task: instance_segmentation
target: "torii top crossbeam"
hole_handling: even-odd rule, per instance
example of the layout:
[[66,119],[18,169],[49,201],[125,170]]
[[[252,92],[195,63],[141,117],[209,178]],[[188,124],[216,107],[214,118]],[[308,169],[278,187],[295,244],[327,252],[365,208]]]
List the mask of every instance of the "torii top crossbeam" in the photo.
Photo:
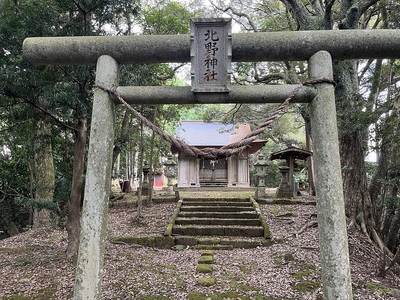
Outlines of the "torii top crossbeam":
[[[242,33],[232,34],[232,61],[275,61],[290,60],[295,61],[306,60],[321,49],[329,52],[334,60],[380,58],[400,58],[400,30],[386,30],[331,30],[284,32]],[[190,35],[152,35],[142,36],[111,36],[59,37],[40,37],[28,38],[24,41],[23,48],[24,54],[28,61],[36,65],[85,65],[96,64],[97,59],[102,55],[110,55],[121,64],[145,63],[190,62]]]

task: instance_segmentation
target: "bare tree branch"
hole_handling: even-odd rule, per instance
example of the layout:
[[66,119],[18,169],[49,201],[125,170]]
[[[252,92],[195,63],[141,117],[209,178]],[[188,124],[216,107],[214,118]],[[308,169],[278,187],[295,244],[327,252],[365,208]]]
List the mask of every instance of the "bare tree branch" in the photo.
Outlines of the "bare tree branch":
[[306,8],[302,3],[301,1],[297,0],[281,0],[281,2],[285,4],[286,7],[290,7],[290,10],[289,10],[293,17],[296,21],[298,25],[298,29],[301,30],[305,30],[310,29],[311,17]]
[[360,10],[359,12],[360,16],[368,9],[379,2],[379,0],[368,0],[370,1],[365,1],[365,3],[360,3]]
[[323,10],[322,8],[319,0],[311,0],[311,4],[313,9],[317,15],[322,16],[323,14]]
[[214,4],[213,1],[210,0],[209,3],[216,9],[222,12],[226,12],[225,13],[229,11],[234,15],[240,18],[245,18],[248,22],[250,24],[251,28],[254,32],[258,32],[258,30],[257,26],[253,21],[251,17],[251,16],[244,12],[236,10],[236,9],[231,6],[229,6],[225,8],[220,7]]
[[164,76],[158,75],[156,76],[157,80],[164,81],[169,80],[167,79],[172,79],[175,75],[176,71],[183,67],[184,66],[188,64],[185,63],[181,63],[183,64],[180,64],[171,70],[173,71],[170,75],[166,75]]

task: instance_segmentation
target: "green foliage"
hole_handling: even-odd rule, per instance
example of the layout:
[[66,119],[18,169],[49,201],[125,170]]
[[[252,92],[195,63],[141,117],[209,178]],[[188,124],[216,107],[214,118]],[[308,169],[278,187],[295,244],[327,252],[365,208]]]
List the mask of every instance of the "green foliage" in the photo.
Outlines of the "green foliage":
[[49,210],[53,212],[57,212],[58,211],[58,207],[57,203],[52,202],[47,199],[27,198],[16,197],[14,200],[16,205],[24,207],[25,206],[26,206],[41,210],[41,209],[45,209]]
[[144,32],[147,34],[189,34],[189,19],[194,16],[185,8],[180,3],[172,1],[173,2],[166,1],[161,3],[156,7],[151,7],[144,11],[144,17],[145,21],[144,28]]
[[[124,27],[122,23],[135,17],[140,9],[138,1],[114,0],[110,1],[98,0],[81,3],[61,0],[49,1],[40,0],[10,1],[1,1],[0,23],[0,149],[6,146],[10,154],[0,169],[0,199],[4,199],[0,205],[0,212],[9,218],[20,230],[27,225],[29,213],[33,207],[52,209],[64,217],[66,204],[68,202],[71,186],[74,136],[75,132],[74,128],[79,120],[86,119],[90,122],[94,77],[93,66],[38,67],[30,65],[24,58],[22,51],[23,39],[32,36],[56,36],[109,34],[104,29],[111,27],[115,29]],[[54,164],[56,172],[56,185],[53,202],[47,203],[40,199],[34,199],[37,182],[34,166],[35,125],[39,119],[49,124],[51,141],[54,154]],[[169,68],[161,67],[163,74],[167,74]],[[149,68],[149,73],[154,74],[153,70]]]

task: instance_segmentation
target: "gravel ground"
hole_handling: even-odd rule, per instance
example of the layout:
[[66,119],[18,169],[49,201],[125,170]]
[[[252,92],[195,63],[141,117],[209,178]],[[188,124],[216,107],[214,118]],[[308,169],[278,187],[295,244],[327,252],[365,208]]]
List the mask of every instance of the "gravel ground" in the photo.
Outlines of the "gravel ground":
[[[237,249],[229,251],[214,251],[213,273],[209,274],[201,274],[195,271],[202,251],[190,249],[178,251],[152,248],[135,245],[113,244],[109,241],[116,236],[143,236],[163,234],[175,207],[174,203],[165,203],[143,208],[143,218],[138,222],[133,220],[136,215],[136,208],[114,208],[110,209],[103,281],[102,299],[278,299],[322,299],[318,237],[316,223],[316,208],[312,205],[262,205],[262,210],[266,215],[273,239],[276,243],[272,246],[252,249]],[[47,229],[26,232],[14,237],[0,241],[0,295],[0,299],[72,299],[75,263],[65,259],[64,252],[66,248],[66,231]],[[400,299],[400,291],[393,289],[400,286],[400,268],[396,267],[383,278],[378,276],[382,260],[377,250],[357,231],[351,231],[349,238],[354,299]],[[212,277],[216,279],[216,284],[209,287],[200,286],[197,281],[199,277]]]

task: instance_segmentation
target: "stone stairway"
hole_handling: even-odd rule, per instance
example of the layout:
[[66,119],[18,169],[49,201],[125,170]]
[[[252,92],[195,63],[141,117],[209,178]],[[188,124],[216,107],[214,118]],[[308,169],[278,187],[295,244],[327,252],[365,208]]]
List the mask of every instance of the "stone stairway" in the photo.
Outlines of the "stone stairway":
[[264,217],[257,203],[251,198],[188,198],[179,200],[178,204],[170,223],[169,228],[167,228],[166,235],[174,236],[178,243],[191,246],[195,246],[205,249],[211,249],[241,247],[254,247],[262,245],[267,240],[269,240],[269,230]]

